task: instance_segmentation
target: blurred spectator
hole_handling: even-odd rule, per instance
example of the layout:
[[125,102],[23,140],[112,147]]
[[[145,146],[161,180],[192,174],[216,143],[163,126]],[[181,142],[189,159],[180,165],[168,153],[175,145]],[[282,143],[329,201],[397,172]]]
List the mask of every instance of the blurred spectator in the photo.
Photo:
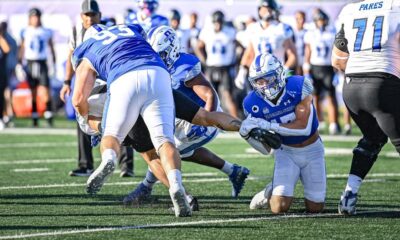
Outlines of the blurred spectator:
[[335,74],[333,67],[331,65],[331,54],[335,36],[335,29],[328,27],[329,23],[329,17],[323,10],[319,9],[314,11],[313,18],[316,28],[308,31],[307,32],[304,37],[305,47],[305,54],[303,68],[304,76],[309,77],[313,80],[315,95],[315,103],[320,124],[320,129],[325,127],[322,108],[322,100],[327,92],[327,102],[329,126],[329,134],[336,134],[340,131],[338,123],[338,107],[334,82],[333,82]]
[[[60,92],[60,97],[65,103],[71,92],[71,85],[74,73],[71,62],[71,56],[75,48],[82,43],[84,36],[86,30],[93,25],[101,23],[101,13],[97,1],[93,0],[84,0],[82,4],[82,10],[81,15],[82,23],[75,27],[73,27],[71,37],[69,43],[69,56],[66,65],[66,73],[64,85]],[[91,141],[91,137],[82,132],[79,126],[77,127],[78,135],[78,168],[73,170],[68,174],[71,176],[90,176],[93,171],[93,159]],[[129,147],[122,147],[119,159],[121,171],[120,177],[133,177],[133,149]],[[110,25],[113,21],[108,21]]]
[[4,92],[8,84],[8,80],[7,61],[7,56],[10,51],[10,46],[7,41],[6,38],[6,28],[5,30],[3,23],[0,27],[0,130],[2,130],[6,127],[3,121],[3,116],[5,104],[5,97]]
[[161,26],[168,26],[169,24],[168,19],[162,15],[156,14],[159,4],[159,0],[137,0],[137,7],[139,8],[139,12],[129,11],[132,9],[128,9],[127,12],[128,13],[125,19],[125,24],[137,24],[141,25],[143,29],[147,32],[154,28]]
[[193,12],[190,15],[190,24],[189,28],[190,34],[190,42],[189,46],[188,53],[193,54],[195,53],[194,49],[197,47],[197,43],[200,32],[200,28],[197,27],[197,23],[198,19],[197,13]]
[[306,16],[305,12],[301,11],[297,11],[295,14],[296,25],[294,29],[295,43],[297,54],[297,61],[296,74],[299,75],[303,75],[302,67],[304,62],[305,45],[304,40],[304,36],[307,30],[304,27]]
[[243,88],[247,78],[248,67],[249,67],[256,56],[265,53],[270,53],[277,57],[284,65],[285,69],[291,69],[295,67],[297,62],[296,49],[292,39],[293,35],[293,31],[288,26],[277,21],[278,13],[278,4],[273,0],[261,0],[258,8],[259,22],[256,23],[249,26],[247,33],[250,39],[250,40],[241,60],[241,65],[235,81],[236,86],[241,89]]
[[24,59],[27,61],[27,78],[32,95],[32,118],[34,127],[38,127],[39,115],[37,109],[37,96],[39,91],[43,92],[44,102],[46,102],[46,111],[44,112],[44,116],[50,126],[53,126],[53,115],[51,107],[50,84],[47,61],[48,47],[50,48],[52,56],[53,66],[56,66],[56,57],[52,37],[53,39],[53,33],[50,29],[42,27],[41,16],[41,11],[37,8],[32,8],[29,12],[29,20],[28,27],[22,30],[21,35],[21,42],[19,54],[19,61],[21,64]]
[[116,24],[116,19],[112,17],[103,17],[100,22],[102,24],[106,26],[107,27],[115,26]]
[[14,115],[11,102],[11,92],[12,88],[10,87],[12,78],[15,77],[15,68],[18,62],[18,46],[16,40],[9,34],[8,30],[8,26],[7,22],[2,22],[0,25],[0,31],[2,31],[6,40],[10,47],[10,51],[7,55],[7,72],[6,70],[8,83],[4,92],[5,98],[5,105],[3,113],[3,120],[6,126],[8,127],[12,127],[13,125],[13,117]]
[[236,33],[234,28],[225,25],[225,15],[220,11],[215,11],[212,15],[213,28],[204,28],[200,33],[196,52],[202,63],[205,63],[206,67],[206,73],[207,77],[212,83],[215,89],[219,91],[224,105],[232,116],[236,117],[238,116],[237,107],[234,102],[232,97],[233,85],[233,75],[235,63]]
[[170,25],[175,31],[179,40],[181,48],[181,51],[187,53],[190,48],[190,32],[189,30],[185,30],[180,28],[181,15],[179,11],[175,9],[172,9],[169,15]]

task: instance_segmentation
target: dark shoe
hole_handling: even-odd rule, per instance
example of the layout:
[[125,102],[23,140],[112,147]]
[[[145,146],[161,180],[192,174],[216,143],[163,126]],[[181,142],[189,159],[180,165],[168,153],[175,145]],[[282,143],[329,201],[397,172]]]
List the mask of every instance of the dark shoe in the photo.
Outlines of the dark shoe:
[[78,168],[78,169],[73,170],[69,172],[69,176],[75,176],[84,177],[88,177],[93,173],[93,169],[82,168]]

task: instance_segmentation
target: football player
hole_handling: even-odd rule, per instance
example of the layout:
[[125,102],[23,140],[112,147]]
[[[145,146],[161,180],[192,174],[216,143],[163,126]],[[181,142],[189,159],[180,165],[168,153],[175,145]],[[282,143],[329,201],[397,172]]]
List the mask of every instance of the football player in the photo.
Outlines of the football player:
[[[139,115],[141,115],[149,130],[152,142],[161,159],[162,166],[167,175],[169,186],[169,191],[177,217],[190,216],[192,212],[185,196],[185,190],[182,184],[180,166],[181,166],[179,154],[174,144],[173,132],[174,128],[174,105],[169,74],[163,62],[146,41],[144,30],[138,25],[119,25],[102,31],[92,36],[75,49],[72,58],[73,65],[76,70],[76,80],[73,98],[73,104],[77,112],[77,119],[83,129],[90,129],[88,122],[88,98],[94,84],[96,76],[107,81],[108,96],[102,119],[101,164],[87,180],[87,190],[89,194],[95,194],[101,187],[107,178],[114,170],[121,143],[135,123]],[[91,133],[96,134],[96,130]]]
[[[275,0],[261,0],[258,9],[259,21],[253,24],[248,27],[247,34],[251,36],[250,41],[242,57],[238,74],[235,80],[235,84],[238,88],[243,89],[250,65],[256,56],[265,53],[269,53],[275,55],[284,65],[285,69],[295,69],[297,60],[296,53],[296,48],[293,42],[293,30],[286,25],[277,21],[278,13],[278,5]],[[286,61],[284,60],[286,55]]]
[[339,16],[340,29],[336,36],[332,56],[332,65],[345,72],[346,76],[343,89],[344,102],[353,119],[360,129],[363,135],[353,151],[352,163],[345,190],[341,196],[338,208],[339,213],[352,215],[356,213],[356,205],[358,192],[362,182],[378,157],[379,153],[389,138],[399,153],[400,150],[400,91],[400,1],[375,1],[369,0],[346,4]]
[[[207,111],[211,112],[216,111],[222,111],[219,104],[218,95],[210,83],[204,77],[201,71],[201,64],[197,57],[193,55],[184,53],[180,51],[180,44],[176,32],[170,27],[163,26],[150,30],[148,35],[149,41],[153,48],[161,57],[165,63],[171,75],[172,84],[172,88],[184,94],[193,100]],[[232,197],[236,198],[240,192],[246,179],[250,172],[247,168],[233,164],[220,158],[210,151],[202,146],[212,141],[218,134],[219,130],[214,127],[207,127],[196,125],[181,119],[175,119],[175,141],[181,156],[182,160],[195,162],[204,165],[216,168],[228,175],[229,179],[232,183]],[[130,194],[131,199],[137,198],[143,191],[149,193],[153,185],[145,183],[151,183],[154,178],[149,171],[144,181],[137,189]]]
[[254,196],[250,204],[251,209],[261,208],[269,206],[274,214],[287,212],[292,204],[296,183],[300,179],[304,187],[305,206],[307,212],[314,213],[321,212],[324,207],[326,188],[326,179],[324,153],[324,147],[318,132],[318,119],[312,101],[313,86],[310,80],[301,76],[293,76],[286,78],[286,73],[283,66],[276,57],[267,53],[257,56],[250,67],[249,80],[254,89],[248,94],[243,103],[243,108],[248,117],[243,121],[240,131],[242,136],[246,137],[254,125],[266,130],[274,132],[282,136],[282,146],[274,152],[275,164],[272,182],[263,190]]
[[335,29],[329,27],[329,18],[327,14],[320,9],[316,9],[313,15],[313,19],[316,27],[308,31],[307,32],[304,37],[305,47],[305,52],[303,68],[304,76],[312,78],[315,90],[314,96],[318,117],[322,124],[323,121],[322,98],[327,91],[328,108],[329,132],[331,134],[336,134],[339,132],[338,119],[338,105],[337,103],[335,86],[333,82],[335,73],[333,68],[330,63],[330,55],[335,36]]
[[33,8],[29,10],[29,26],[21,31],[21,42],[19,52],[19,63],[22,63],[23,59],[26,59],[27,63],[27,78],[32,95],[32,112],[31,116],[33,121],[33,126],[37,128],[39,116],[37,110],[37,93],[41,88],[45,94],[46,109],[44,116],[50,126],[53,126],[53,114],[51,108],[50,82],[47,63],[48,49],[50,49],[52,56],[52,60],[54,67],[56,64],[56,57],[52,37],[53,39],[53,32],[49,29],[42,27],[41,17],[42,13],[38,8]]
[[130,11],[129,12],[125,18],[125,24],[137,24],[141,25],[143,29],[147,32],[152,28],[154,28],[160,26],[168,26],[169,22],[167,18],[161,15],[157,14],[156,13],[157,10],[159,5],[159,1],[157,0],[136,0],[137,2],[137,6],[140,10],[138,12]]
[[236,53],[235,51],[237,43],[236,38],[236,32],[234,28],[227,25],[225,19],[225,14],[217,9],[211,16],[213,25],[207,28],[201,30],[195,51],[202,63],[206,65],[206,70],[205,72],[207,77],[211,82],[216,90],[220,92],[222,98],[227,110],[231,115],[236,117],[238,116],[237,107],[233,99],[232,92],[233,94],[233,76],[234,66],[236,58]]

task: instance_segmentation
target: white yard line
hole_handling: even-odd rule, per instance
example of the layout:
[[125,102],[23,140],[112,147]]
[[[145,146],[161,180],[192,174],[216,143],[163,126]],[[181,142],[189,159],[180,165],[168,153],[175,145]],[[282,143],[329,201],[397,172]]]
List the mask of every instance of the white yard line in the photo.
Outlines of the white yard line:
[[30,143],[4,143],[0,144],[0,148],[30,148],[49,147],[68,147],[77,146],[77,142],[32,142]]
[[273,216],[259,217],[244,218],[226,219],[218,219],[208,220],[194,221],[176,222],[161,224],[135,225],[115,227],[95,228],[90,229],[88,228],[72,230],[62,231],[46,232],[27,234],[12,235],[4,236],[0,236],[0,239],[12,239],[29,238],[38,237],[55,236],[76,234],[89,233],[103,232],[118,231],[138,229],[165,228],[171,228],[189,226],[219,224],[239,222],[252,222],[257,221],[278,220],[283,219],[306,218],[318,218],[340,216],[339,214],[335,213],[324,213],[322,214],[293,214]]
[[20,173],[29,172],[45,172],[51,170],[48,168],[29,168],[25,169],[14,169],[11,171],[18,172],[22,172]]
[[25,160],[4,160],[0,161],[0,165],[11,165],[22,164],[32,164],[51,163],[60,163],[75,162],[78,160],[76,159],[70,158],[66,158],[64,159],[43,159]]
[[[52,188],[75,187],[83,187],[87,185],[84,183],[69,183],[65,184],[53,184],[35,185],[13,186],[6,186],[0,187],[0,190],[23,189],[33,189]],[[190,179],[184,178],[183,181],[185,183],[199,183],[214,182],[218,182],[227,181],[228,177],[215,177],[217,178],[195,179]],[[368,175],[368,178],[375,177],[400,177],[400,173],[373,173]],[[141,181],[135,181],[133,182],[117,182],[105,183],[105,185],[110,186],[114,186],[133,185],[141,183]],[[267,180],[271,179],[271,176],[251,176],[247,178],[248,181],[261,180]],[[328,174],[326,178],[347,178],[348,174]],[[196,176],[209,176],[214,173],[196,173]]]

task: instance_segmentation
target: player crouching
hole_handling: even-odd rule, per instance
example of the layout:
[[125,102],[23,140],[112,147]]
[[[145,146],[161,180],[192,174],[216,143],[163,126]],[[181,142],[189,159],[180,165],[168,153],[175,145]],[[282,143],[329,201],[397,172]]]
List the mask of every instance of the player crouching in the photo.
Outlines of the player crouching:
[[[270,54],[257,55],[250,68],[249,80],[254,89],[245,99],[243,103],[244,111],[248,116],[242,124],[240,132],[242,136],[246,138],[253,128],[257,127],[280,134],[282,138],[282,146],[274,152],[275,164],[272,182],[263,190],[254,196],[249,207],[253,209],[269,207],[274,214],[287,212],[292,204],[296,183],[300,179],[304,187],[304,192],[306,211],[312,213],[317,213],[322,211],[324,207],[326,188],[326,179],[324,153],[324,147],[318,132],[318,121],[312,101],[313,86],[310,80],[301,76],[292,76],[287,78],[282,65],[277,58]],[[258,148],[263,154],[268,152],[264,149]]]

